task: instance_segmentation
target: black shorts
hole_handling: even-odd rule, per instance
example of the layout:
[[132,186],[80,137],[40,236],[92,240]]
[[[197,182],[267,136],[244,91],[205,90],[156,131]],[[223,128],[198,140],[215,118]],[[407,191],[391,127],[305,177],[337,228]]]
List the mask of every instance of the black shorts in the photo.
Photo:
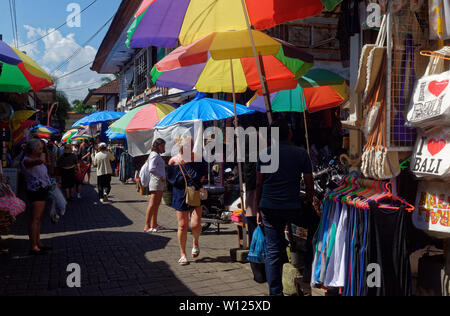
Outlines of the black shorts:
[[43,202],[47,200],[49,195],[49,192],[50,188],[46,188],[36,191],[27,191],[27,196],[30,203],[39,202]]

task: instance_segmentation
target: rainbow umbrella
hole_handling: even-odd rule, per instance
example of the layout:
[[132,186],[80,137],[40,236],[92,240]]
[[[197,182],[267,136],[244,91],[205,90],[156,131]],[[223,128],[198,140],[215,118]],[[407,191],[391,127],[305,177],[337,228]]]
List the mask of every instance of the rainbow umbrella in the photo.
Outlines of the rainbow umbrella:
[[[338,106],[348,99],[348,86],[346,80],[340,76],[330,71],[323,69],[313,69],[300,79],[298,85],[295,89],[276,92],[271,94],[272,110],[275,112],[303,112],[306,108],[310,114],[322,110],[332,108]],[[265,102],[263,97],[256,97],[249,102],[249,108],[256,111],[262,112],[266,112]]]
[[64,143],[70,143],[72,137],[78,134],[79,130],[77,129],[74,129],[67,131],[63,136],[61,140]]
[[170,113],[176,110],[171,106],[166,104],[160,103],[156,103],[154,104],[150,104],[139,107],[131,111],[124,116],[120,119],[110,126],[110,132],[115,133],[125,134],[127,132],[135,132],[140,131],[149,130],[153,129],[158,122]]
[[[52,77],[44,70],[32,59],[22,52],[2,42],[0,46],[0,92],[10,92],[23,93],[32,89],[36,92],[53,85]],[[20,59],[19,63],[16,62]]]
[[31,130],[34,132],[36,132],[44,134],[56,134],[60,132],[60,131],[54,128],[48,126],[44,126],[40,124],[36,126]]
[[[167,56],[155,65],[151,73],[153,82],[160,87],[177,88],[183,90],[192,90],[194,87],[199,91],[207,93],[215,93],[219,92],[230,93],[241,93],[246,92],[248,88],[255,90],[261,90],[261,82],[258,73],[255,58],[251,57],[237,58],[231,60],[215,60],[211,57],[206,60],[206,62],[191,65],[168,71],[163,71],[183,64],[184,51],[189,56],[192,46],[187,47],[180,47]],[[278,52],[274,55],[262,56],[269,91],[277,91],[287,89],[294,89],[297,84],[296,80],[307,72],[313,65],[313,57],[294,46],[288,43],[276,39],[279,46]],[[231,63],[233,67],[235,86],[233,91],[231,78]],[[202,62],[202,59],[198,58],[196,59]],[[189,63],[193,62],[192,58]],[[221,58],[225,58],[223,54]]]
[[324,7],[330,11],[343,0],[245,0],[246,12],[244,11],[241,0],[144,0],[135,15],[135,19],[128,32],[127,46],[136,48],[152,46],[159,47],[177,47],[179,42],[183,45],[188,45],[214,32],[223,32],[231,30],[247,30],[246,13],[255,29],[262,30],[287,22],[321,14]]

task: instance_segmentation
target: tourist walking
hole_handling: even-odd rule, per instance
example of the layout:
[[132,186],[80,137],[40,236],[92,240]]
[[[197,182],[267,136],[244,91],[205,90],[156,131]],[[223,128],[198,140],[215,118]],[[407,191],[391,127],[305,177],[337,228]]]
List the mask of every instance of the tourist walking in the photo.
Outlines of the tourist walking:
[[93,147],[86,138],[80,148],[79,159],[82,162],[90,167],[87,169],[87,184],[90,185],[91,171],[93,149]]
[[[306,151],[296,146],[291,142],[293,134],[291,129],[285,120],[281,120],[272,124],[272,128],[279,128],[280,141],[279,144],[279,168],[275,173],[267,174],[257,173],[257,197],[259,201],[258,218],[258,223],[263,223],[266,240],[266,274],[271,296],[283,296],[282,274],[284,261],[287,257],[286,250],[285,227],[289,224],[295,224],[300,226],[300,220],[302,209],[302,202],[299,194],[302,174],[306,185],[307,199],[308,203],[312,204],[314,191],[311,161]],[[258,171],[261,171],[262,162],[258,166]]]
[[[62,188],[64,191],[67,199],[69,202],[72,198],[75,186],[77,186],[78,182],[76,178],[76,172],[81,173],[80,166],[78,161],[78,157],[73,153],[73,148],[71,144],[65,144],[64,147],[62,156],[58,160],[57,165],[60,171],[61,178],[62,184]],[[78,199],[82,198],[80,192],[78,192]]]
[[43,255],[52,248],[44,246],[40,239],[40,231],[41,223],[47,200],[51,184],[47,168],[45,164],[44,145],[39,139],[31,139],[27,144],[25,148],[25,156],[21,164],[22,171],[25,177],[27,189],[27,194],[28,200],[31,206],[31,219],[29,227],[30,249],[30,255]]
[[[177,143],[180,147],[179,154],[171,159],[169,162],[167,181],[173,185],[173,196],[172,207],[177,211],[178,227],[178,238],[181,257],[178,264],[185,266],[189,264],[186,253],[187,236],[190,216],[191,229],[193,237],[192,257],[197,258],[200,254],[199,240],[202,230],[201,222],[202,218],[202,206],[194,207],[186,204],[186,182],[189,187],[194,187],[199,190],[207,175],[207,168],[204,163],[199,163],[195,162],[195,156],[192,150],[194,144],[192,138],[186,138],[183,140],[179,139]],[[184,160],[184,148],[189,148],[189,144],[191,149],[188,161]]]
[[166,142],[162,139],[156,139],[153,144],[151,153],[148,160],[142,168],[139,175],[141,184],[144,188],[148,188],[150,199],[149,204],[147,209],[146,220],[144,231],[150,233],[156,233],[165,228],[159,225],[158,224],[158,213],[165,187],[166,177],[165,163],[160,154],[165,154],[165,146]]
[[107,145],[104,143],[99,143],[98,148],[99,152],[95,156],[93,163],[97,170],[97,177],[98,191],[100,202],[103,203],[108,201],[108,197],[111,191],[111,181],[113,172],[112,171],[111,162],[115,161],[115,158],[113,154],[107,150]]

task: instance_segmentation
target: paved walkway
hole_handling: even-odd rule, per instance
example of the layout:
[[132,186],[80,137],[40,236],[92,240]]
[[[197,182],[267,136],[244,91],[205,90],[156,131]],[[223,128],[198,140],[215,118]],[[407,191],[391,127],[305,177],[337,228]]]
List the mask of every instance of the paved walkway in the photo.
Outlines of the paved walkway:
[[[111,196],[112,204],[96,205],[97,197],[93,186],[83,186],[83,199],[70,203],[65,217],[56,225],[51,224],[47,213],[42,224],[42,241],[55,249],[48,256],[32,257],[28,256],[28,214],[21,215],[15,223],[9,236],[3,237],[10,250],[8,254],[0,254],[0,295],[57,295],[120,296],[125,295],[142,296],[263,296],[268,294],[267,284],[254,283],[249,264],[230,262],[229,249],[237,247],[237,237],[234,225],[224,225],[220,236],[212,229],[203,235],[200,242],[201,254],[197,260],[192,260],[189,266],[182,267],[178,265],[179,253],[176,235],[176,213],[170,208],[161,205],[159,223],[169,229],[164,232],[152,235],[143,232],[147,199],[137,193],[134,185],[121,185],[115,177]],[[79,264],[81,269],[81,288],[68,288],[66,281],[70,273],[66,271],[70,263]],[[188,245],[191,245],[193,237],[189,236]]]

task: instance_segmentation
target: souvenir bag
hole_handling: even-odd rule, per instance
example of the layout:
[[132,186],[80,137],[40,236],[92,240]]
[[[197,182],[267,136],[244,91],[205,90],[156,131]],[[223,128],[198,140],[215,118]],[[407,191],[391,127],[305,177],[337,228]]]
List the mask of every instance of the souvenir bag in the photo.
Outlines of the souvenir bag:
[[[185,188],[186,194],[186,204],[192,207],[197,207],[201,206],[201,200],[200,191],[198,190],[193,186],[189,186],[182,165],[179,165],[181,171],[183,175],[185,181],[185,185],[186,189]],[[191,175],[187,172],[186,172],[191,180],[193,182]]]
[[409,109],[407,119],[414,126],[425,129],[430,127],[434,127],[438,125],[443,126],[450,126],[450,71],[438,74],[429,75],[431,73],[435,73],[442,69],[443,65],[443,60],[437,57],[432,57],[424,77],[419,80],[416,85]]
[[0,209],[4,210],[9,211],[10,215],[14,217],[15,217],[25,212],[26,208],[26,204],[21,199],[17,198],[10,188],[8,184],[0,183]]
[[419,229],[436,238],[450,238],[450,190],[448,184],[444,182],[420,182],[419,184],[415,210],[412,217],[414,226]]
[[[378,180],[385,180],[397,177],[401,172],[399,164],[399,160],[398,153],[390,151],[386,146],[386,107],[385,96],[383,95],[380,99],[379,103],[380,107],[374,126],[363,152],[362,160],[361,171],[365,177]],[[378,102],[379,93],[384,87],[383,81],[384,75],[384,71],[380,75],[378,82],[378,91],[375,96],[373,102]]]
[[411,170],[416,177],[424,179],[434,179],[438,178],[442,180],[450,180],[450,128],[442,128],[428,135],[420,134],[417,140],[411,162]]
[[383,46],[387,37],[387,19],[385,15],[382,21],[381,27],[375,45],[371,44],[365,45],[362,52],[360,61],[358,77],[355,93],[364,93],[364,101],[371,97],[376,87],[377,79],[382,68],[383,60],[386,54],[386,47]]

